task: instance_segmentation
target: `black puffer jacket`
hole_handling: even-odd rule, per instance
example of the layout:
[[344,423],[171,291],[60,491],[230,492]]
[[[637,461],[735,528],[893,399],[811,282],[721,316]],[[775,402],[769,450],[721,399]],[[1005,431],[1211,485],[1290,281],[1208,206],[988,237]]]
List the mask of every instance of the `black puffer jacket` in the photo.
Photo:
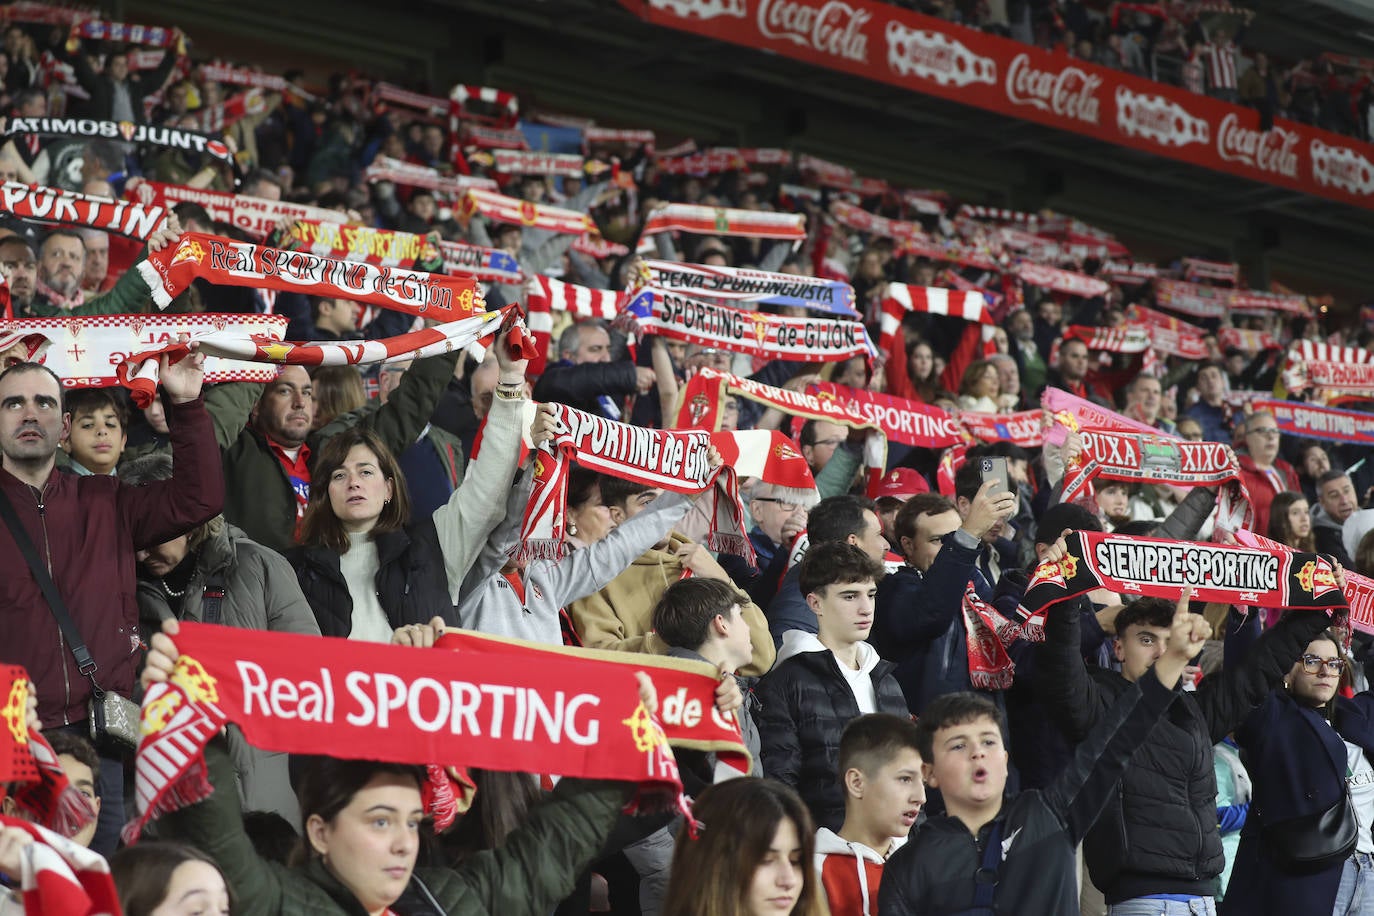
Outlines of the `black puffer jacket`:
[[[429,517],[406,528],[379,534],[375,537],[379,566],[375,582],[378,599],[393,628],[426,623],[435,616],[442,616],[448,625],[458,626],[457,614],[451,602],[444,558],[434,523]],[[341,570],[339,554],[325,547],[298,547],[286,554],[296,571],[299,584],[316,618],[323,636],[347,637],[351,633],[353,602]]]
[[[837,774],[839,745],[844,726],[861,714],[857,701],[833,653],[823,647],[814,635],[791,630],[785,639],[775,668],[761,679],[755,691],[761,705],[756,714],[760,736],[764,775],[795,787],[819,825],[838,831],[844,816],[844,802]],[[861,649],[869,660],[863,664],[875,687],[877,711],[907,717],[906,701],[893,674],[896,665],[879,659],[867,643]]]
[[[1328,615],[1321,611],[1289,611],[1280,623],[1255,642],[1241,666],[1204,679],[1195,693],[1181,692],[1133,756],[1115,794],[1088,835],[1083,848],[1091,876],[1109,904],[1149,894],[1211,895],[1225,862],[1216,820],[1216,792],[1212,745],[1235,729],[1283,678],[1309,642],[1329,624]],[[1062,604],[1050,609],[1039,661],[1039,687],[1044,705],[1070,742],[1080,742],[1131,684],[1119,672],[1086,668],[1080,653],[1079,614]]]

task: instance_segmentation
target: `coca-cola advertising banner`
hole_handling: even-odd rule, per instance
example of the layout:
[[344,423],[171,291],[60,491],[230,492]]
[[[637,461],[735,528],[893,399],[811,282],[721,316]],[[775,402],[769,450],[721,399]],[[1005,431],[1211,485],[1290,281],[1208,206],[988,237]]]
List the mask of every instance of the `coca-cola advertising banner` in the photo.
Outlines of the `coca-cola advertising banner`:
[[1260,132],[1258,112],[1140,78],[871,0],[620,0],[621,4],[648,22],[764,51],[1050,126],[1242,177],[1374,210],[1374,145],[1279,119],[1271,131]]

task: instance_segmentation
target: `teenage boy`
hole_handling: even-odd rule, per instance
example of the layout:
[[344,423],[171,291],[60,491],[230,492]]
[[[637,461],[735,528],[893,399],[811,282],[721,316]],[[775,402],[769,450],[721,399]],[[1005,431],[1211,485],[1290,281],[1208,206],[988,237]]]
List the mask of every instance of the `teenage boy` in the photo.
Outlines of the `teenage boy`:
[[[706,662],[725,675],[731,675],[749,664],[752,657],[752,638],[748,623],[742,616],[742,598],[730,584],[712,579],[693,577],[672,584],[665,590],[652,614],[653,629],[668,646],[666,655],[673,658]],[[727,775],[744,775],[717,765],[713,755],[699,755],[706,759],[698,761],[699,752],[683,750],[677,754],[685,779],[696,772],[707,785]],[[759,734],[747,701],[736,713],[744,740],[753,760],[754,775],[761,775]],[[745,694],[753,680],[735,676]],[[698,763],[705,764],[706,774],[699,768]]]
[[853,544],[832,541],[812,546],[800,565],[799,586],[818,622],[818,634],[790,629],[785,635],[775,668],[760,681],[757,692],[761,707],[758,717],[764,774],[796,788],[819,826],[838,830],[844,817],[845,805],[838,781],[839,745],[845,725],[861,714],[880,712],[907,716],[906,701],[892,673],[895,666],[882,660],[865,640],[873,622],[877,581],[883,574],[882,564]]
[[970,693],[946,694],[929,703],[919,722],[927,785],[941,791],[949,815],[926,822],[889,861],[880,892],[880,916],[965,912],[983,914],[998,912],[1061,916],[1079,913],[1075,848],[1106,803],[1132,755],[1171,704],[1184,667],[1200,651],[1211,630],[1204,618],[1188,612],[1189,588],[1175,607],[1164,650],[1153,663],[1153,675],[1143,676],[1126,688],[1078,745],[1070,764],[1048,787],[1004,798],[1008,767],[1002,712],[988,697]]
[[68,457],[70,470],[80,475],[113,475],[127,443],[126,431],[128,412],[111,389],[89,389],[70,392],[66,397],[66,404],[71,423],[67,439],[63,444]]
[[845,796],[845,819],[838,832],[822,827],[816,837],[815,865],[828,901],[831,916],[871,916],[876,910],[883,866],[887,859],[905,843],[925,801],[919,729],[907,718],[878,713],[855,718],[844,730],[840,744],[840,780]]

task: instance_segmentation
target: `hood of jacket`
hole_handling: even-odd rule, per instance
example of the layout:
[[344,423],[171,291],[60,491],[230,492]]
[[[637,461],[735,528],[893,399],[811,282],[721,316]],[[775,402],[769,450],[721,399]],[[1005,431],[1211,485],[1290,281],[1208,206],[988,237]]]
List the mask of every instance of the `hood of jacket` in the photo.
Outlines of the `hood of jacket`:
[[[831,651],[819,640],[817,635],[794,629],[786,631],[777,653],[776,665],[793,656],[810,652],[827,652]],[[876,650],[866,642],[860,642],[858,646],[857,659],[862,673],[871,674],[881,660]]]
[[[875,850],[863,844],[845,840],[828,828],[822,827],[817,830],[815,852],[818,868],[825,855],[837,855],[852,856],[859,860],[882,865],[887,859]],[[888,858],[907,842],[907,837],[893,837]]]

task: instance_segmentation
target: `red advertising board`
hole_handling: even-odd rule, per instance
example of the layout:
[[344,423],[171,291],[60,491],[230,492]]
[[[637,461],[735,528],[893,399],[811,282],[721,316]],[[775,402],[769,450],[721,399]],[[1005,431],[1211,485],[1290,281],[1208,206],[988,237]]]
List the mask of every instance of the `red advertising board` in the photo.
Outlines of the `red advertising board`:
[[1258,112],[1134,76],[872,0],[618,0],[649,23],[690,32],[1053,127],[1249,179],[1374,210],[1374,145],[1279,119],[1271,131],[1260,132]]

